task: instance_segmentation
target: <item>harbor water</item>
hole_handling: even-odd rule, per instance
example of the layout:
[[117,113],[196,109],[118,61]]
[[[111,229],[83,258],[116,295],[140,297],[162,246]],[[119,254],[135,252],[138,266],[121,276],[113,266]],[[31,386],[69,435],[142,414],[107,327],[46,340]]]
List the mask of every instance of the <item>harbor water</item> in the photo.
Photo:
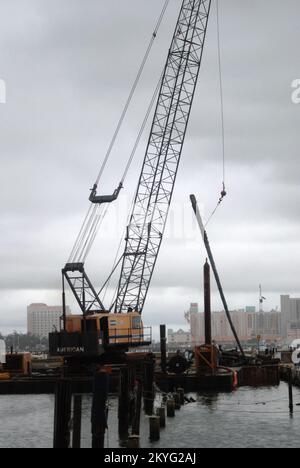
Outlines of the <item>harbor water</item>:
[[[293,416],[289,415],[288,389],[286,384],[282,383],[280,387],[255,389],[251,388],[242,388],[233,393],[215,393],[192,395],[196,402],[187,404],[178,411],[175,418],[167,420],[167,428],[162,431],[160,442],[154,443],[149,442],[148,423],[147,418],[143,415],[141,431],[141,447],[166,448],[275,448],[300,448],[300,416],[300,389],[294,388],[294,397],[295,407]],[[0,448],[52,448],[53,430],[54,396],[0,396]],[[106,446],[110,448],[118,448],[120,444],[118,438],[117,415],[117,400],[114,396],[110,398],[109,429],[107,433]],[[90,424],[91,396],[85,396],[83,402],[83,413],[82,446],[87,448],[91,446]],[[158,396],[157,404],[161,403]]]

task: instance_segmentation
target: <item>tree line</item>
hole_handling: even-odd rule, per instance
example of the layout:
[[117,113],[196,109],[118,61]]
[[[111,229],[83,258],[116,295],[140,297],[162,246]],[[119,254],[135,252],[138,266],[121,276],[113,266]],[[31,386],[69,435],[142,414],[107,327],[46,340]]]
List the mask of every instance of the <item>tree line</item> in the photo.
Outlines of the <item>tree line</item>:
[[29,334],[24,334],[16,332],[5,336],[0,332],[0,339],[5,340],[7,352],[12,349],[16,352],[35,352],[44,351],[48,350],[48,338],[42,338]]

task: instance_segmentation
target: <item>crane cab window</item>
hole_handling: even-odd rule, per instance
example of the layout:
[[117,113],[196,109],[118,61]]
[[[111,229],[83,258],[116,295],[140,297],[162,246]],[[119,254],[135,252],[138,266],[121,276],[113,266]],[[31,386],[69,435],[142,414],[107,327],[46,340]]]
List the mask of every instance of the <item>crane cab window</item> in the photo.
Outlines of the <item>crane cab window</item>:
[[132,317],[132,329],[141,329],[142,327],[141,317],[137,316],[136,317]]

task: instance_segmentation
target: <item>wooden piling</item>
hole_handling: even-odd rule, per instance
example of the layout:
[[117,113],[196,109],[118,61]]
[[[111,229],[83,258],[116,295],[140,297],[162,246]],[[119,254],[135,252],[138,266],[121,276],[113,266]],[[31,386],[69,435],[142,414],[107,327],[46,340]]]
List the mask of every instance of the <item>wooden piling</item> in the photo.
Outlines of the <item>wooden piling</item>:
[[135,388],[135,406],[133,419],[132,426],[132,437],[141,435],[140,434],[140,421],[141,415],[142,395],[142,389],[143,391],[142,382],[140,381],[136,381]]
[[167,417],[175,417],[175,400],[173,399],[168,399],[167,402]]
[[119,382],[119,401],[118,412],[119,432],[119,436],[121,440],[127,440],[129,435],[129,420],[130,406],[129,383],[129,371],[127,367],[120,369]]
[[292,369],[290,368],[288,372],[288,378],[289,396],[289,406],[290,412],[292,415],[294,411],[293,394],[293,382]]
[[70,432],[71,410],[71,401],[72,397],[71,388],[71,381],[63,379],[56,384],[55,399],[54,429],[54,436],[53,447],[56,449],[68,449],[70,446]]
[[160,338],[161,358],[161,369],[164,374],[166,374],[167,370],[167,348],[166,329],[166,325],[160,325]]
[[161,406],[160,408],[157,408],[157,415],[160,419],[160,426],[161,428],[165,428],[166,426],[166,411],[165,406]]
[[181,397],[179,393],[174,393],[175,408],[176,410],[180,410],[181,408]]
[[72,448],[75,449],[80,449],[81,447],[81,433],[82,411],[82,395],[74,395],[73,400],[73,427]]
[[160,418],[156,416],[152,416],[149,418],[150,432],[150,440],[154,442],[160,440]]
[[155,393],[154,392],[154,367],[155,361],[152,354],[148,354],[150,355],[146,358],[144,364],[144,408],[146,415],[150,416],[153,414],[154,404]]
[[106,372],[100,372],[102,371],[94,373],[93,392],[92,415],[92,449],[99,449],[104,448],[105,437],[105,433],[107,428],[107,400],[108,396],[109,376]]
[[185,392],[183,388],[178,388],[177,391],[179,395],[180,399],[180,403],[182,407],[185,403]]
[[136,449],[140,448],[140,437],[135,435],[133,435],[129,437],[127,443],[127,448],[132,449]]

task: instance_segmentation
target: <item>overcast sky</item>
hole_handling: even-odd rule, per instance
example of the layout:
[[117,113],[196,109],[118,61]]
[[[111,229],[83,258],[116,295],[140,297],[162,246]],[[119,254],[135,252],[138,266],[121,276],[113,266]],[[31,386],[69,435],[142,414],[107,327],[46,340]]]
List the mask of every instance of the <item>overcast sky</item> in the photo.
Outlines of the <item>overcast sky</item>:
[[[0,331],[26,330],[26,306],[32,302],[60,303],[60,270],[67,260],[87,208],[89,193],[163,4],[163,0],[0,0],[0,79],[5,80],[7,88],[6,104],[0,104],[1,210],[0,279]],[[262,282],[267,309],[279,306],[281,293],[299,294],[300,236],[299,140],[300,106],[291,102],[292,82],[300,77],[299,42],[300,5],[298,0],[220,0],[220,14],[226,138],[226,181],[228,196],[209,225],[208,232],[231,309],[258,304],[258,285]],[[215,0],[213,2],[203,63],[174,197],[170,221],[144,313],[145,323],[156,325],[163,321],[173,327],[184,324],[183,313],[191,302],[198,301],[202,305],[202,269],[205,253],[189,202],[189,193],[196,193],[206,219],[218,200],[222,179],[220,105]],[[101,186],[101,191],[110,192],[116,188],[147,106],[165,61],[181,0],[172,0],[127,119]],[[87,270],[93,282],[99,286],[109,273],[124,227],[144,155],[148,127],[119,201],[110,211],[87,264]],[[218,295],[214,292],[214,310],[222,309]],[[75,313],[76,309],[70,294],[67,299]]]

